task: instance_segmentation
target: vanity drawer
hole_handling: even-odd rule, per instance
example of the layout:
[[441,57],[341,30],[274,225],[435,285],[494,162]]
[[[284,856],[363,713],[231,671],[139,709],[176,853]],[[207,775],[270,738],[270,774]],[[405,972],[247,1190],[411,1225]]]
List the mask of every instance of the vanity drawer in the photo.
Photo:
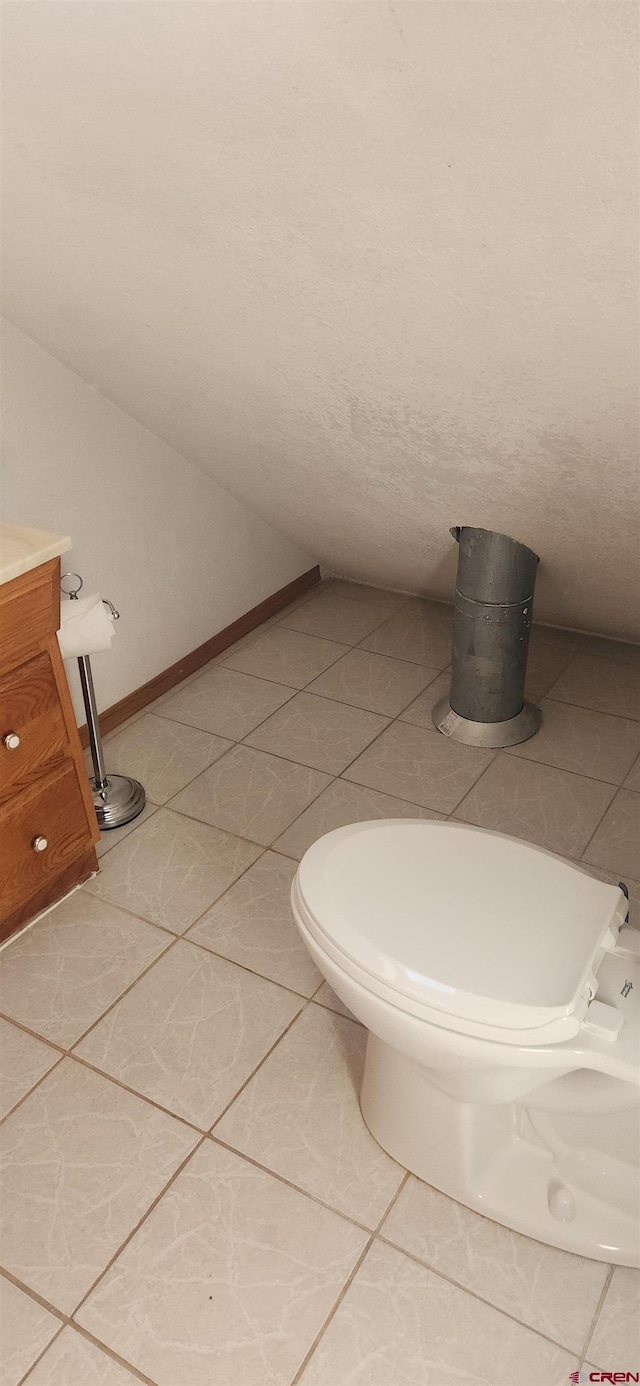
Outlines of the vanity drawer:
[[67,865],[92,848],[92,835],[74,764],[67,761],[61,769],[47,776],[0,808],[0,917],[7,915],[61,874]]
[[60,601],[59,589],[60,577],[60,559],[54,559],[0,587],[0,674],[22,663],[40,651],[55,633],[59,625]]
[[64,760],[68,753],[68,739],[51,662],[48,654],[44,653],[0,679],[0,801],[25,788]]

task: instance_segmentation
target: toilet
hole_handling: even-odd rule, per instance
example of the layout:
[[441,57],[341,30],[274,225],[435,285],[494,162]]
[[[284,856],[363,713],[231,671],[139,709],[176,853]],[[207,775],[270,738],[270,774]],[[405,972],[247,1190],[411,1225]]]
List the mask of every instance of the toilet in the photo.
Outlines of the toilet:
[[640,1136],[640,933],[628,926],[628,901],[620,888],[600,882],[550,852],[511,837],[462,824],[403,819],[356,823],[331,832],[314,843],[301,860],[292,888],[292,911],[299,931],[316,964],[338,996],[369,1032],[361,1097],[362,1115],[374,1138],[397,1161],[437,1189],[491,1219],[535,1239],[592,1258],[634,1267],[640,1264],[638,1173]]

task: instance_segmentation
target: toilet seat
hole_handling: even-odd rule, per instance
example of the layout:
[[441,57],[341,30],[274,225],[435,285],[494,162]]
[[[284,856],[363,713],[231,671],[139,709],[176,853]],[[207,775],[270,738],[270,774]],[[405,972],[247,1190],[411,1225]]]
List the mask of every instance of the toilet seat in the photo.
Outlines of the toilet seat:
[[337,829],[317,841],[303,857],[293,888],[293,906],[310,937],[348,976],[399,1009],[450,1030],[510,1045],[552,1045],[570,1041],[582,1030],[609,1045],[622,1026],[622,1017],[612,1005],[590,1006],[598,988],[597,973],[604,956],[615,951],[627,903],[620,889],[595,880],[552,854],[516,839],[466,825],[420,820],[378,820]]

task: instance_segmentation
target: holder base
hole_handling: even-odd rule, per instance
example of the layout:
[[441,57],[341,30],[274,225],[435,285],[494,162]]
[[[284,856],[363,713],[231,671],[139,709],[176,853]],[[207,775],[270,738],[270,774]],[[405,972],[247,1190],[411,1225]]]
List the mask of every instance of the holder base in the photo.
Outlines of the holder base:
[[497,749],[518,744],[525,741],[534,735],[541,723],[542,718],[540,710],[532,704],[525,702],[520,713],[511,719],[491,723],[474,721],[460,716],[452,709],[447,695],[437,703],[432,714],[434,725],[444,735],[455,741],[478,747]]
[[104,786],[99,789],[95,779],[90,779],[93,801],[100,830],[108,830],[120,827],[136,818],[144,810],[146,798],[143,786],[135,778],[114,774],[108,774]]

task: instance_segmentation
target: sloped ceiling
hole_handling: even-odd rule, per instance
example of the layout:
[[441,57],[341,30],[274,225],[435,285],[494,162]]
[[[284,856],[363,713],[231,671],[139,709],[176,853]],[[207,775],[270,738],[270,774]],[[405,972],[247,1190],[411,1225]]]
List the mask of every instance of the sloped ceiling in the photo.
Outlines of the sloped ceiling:
[[625,0],[362,2],[211,3],[187,0],[30,0],[5,4],[5,308],[9,319],[335,571],[398,588],[450,596],[456,559],[449,524],[472,523],[510,532],[542,554],[537,613],[554,622],[637,637],[638,527],[636,269],[637,215],[636,7]]

